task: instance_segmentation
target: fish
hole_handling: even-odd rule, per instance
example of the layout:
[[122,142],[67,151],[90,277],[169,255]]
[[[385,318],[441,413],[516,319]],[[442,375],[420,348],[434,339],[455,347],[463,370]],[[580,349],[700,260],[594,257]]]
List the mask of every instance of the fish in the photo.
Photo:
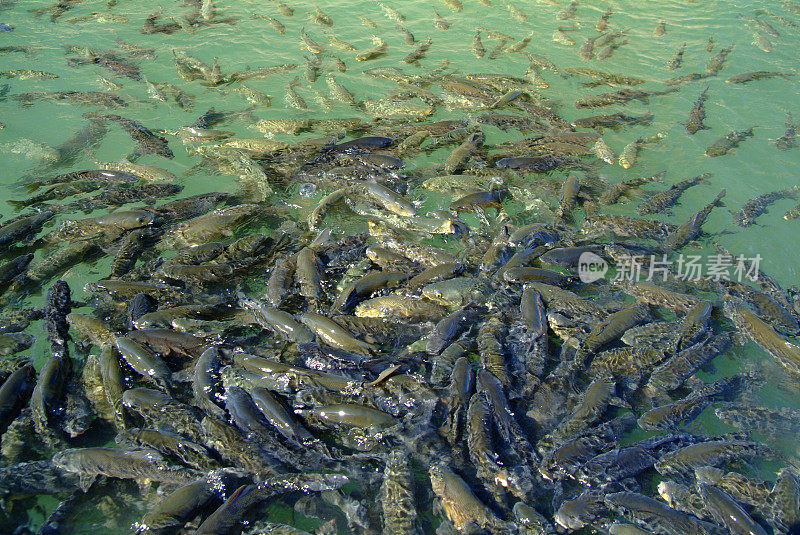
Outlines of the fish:
[[378,4],[383,10],[387,18],[396,22],[401,23],[405,22],[406,19],[404,15],[392,7],[378,1]]
[[351,92],[342,85],[337,82],[333,73],[327,74],[325,79],[330,91],[332,98],[348,105],[356,105],[356,102]]
[[725,83],[731,83],[744,84],[756,80],[767,79],[776,77],[780,77],[787,79],[792,76],[795,76],[795,73],[786,73],[771,71],[754,71],[742,73],[732,76],[725,80]]
[[360,52],[354,57],[358,61],[367,61],[381,56],[385,54],[388,47],[387,43],[378,37],[373,37],[373,47],[369,49]]
[[705,116],[705,106],[704,104],[707,99],[707,94],[709,87],[708,85],[705,90],[700,95],[689,112],[689,116],[685,125],[686,132],[691,135],[703,129],[709,129],[703,123]]
[[797,146],[795,141],[798,125],[794,124],[791,114],[787,114],[786,123],[785,121],[786,130],[783,135],[774,141],[776,148],[783,151],[788,150]]
[[[421,533],[440,523],[439,531],[555,533],[556,529],[625,533],[790,532],[797,524],[800,489],[790,449],[800,421],[797,410],[750,399],[765,380],[738,346],[749,339],[772,371],[769,386],[792,391],[800,374],[798,298],[749,261],[744,281],[682,276],[679,254],[708,244],[701,231],[727,192],[693,204],[683,191],[708,179],[710,167],[668,182],[645,149],[667,140],[665,130],[634,130],[668,122],[660,98],[698,81],[685,129],[690,136],[705,128],[705,101],[733,51],[700,34],[707,69],[691,73],[682,37],[653,60],[674,72],[668,81],[635,69],[601,70],[581,61],[605,60],[638,37],[612,5],[591,14],[576,0],[539,6],[557,46],[574,46],[578,64],[533,48],[551,36],[531,27],[533,4],[447,1],[429,7],[428,23],[388,2],[367,4],[348,19],[313,3],[290,5],[277,0],[235,15],[217,1],[204,0],[167,12],[142,13],[141,34],[240,44],[236,64],[199,52],[145,48],[117,40],[103,50],[87,42],[65,45],[67,70],[40,71],[24,61],[4,68],[0,97],[22,108],[8,116],[2,151],[38,160],[11,162],[5,215],[0,217],[0,423],[5,467],[0,472],[0,495],[12,506],[56,496],[42,521],[42,532],[68,531],[79,519],[87,529],[114,530],[124,523],[144,532],[302,532],[298,519],[255,518],[279,502],[320,523],[319,531]],[[735,19],[764,51],[791,43],[794,0],[782,0],[780,8],[764,8]],[[93,107],[76,134],[68,118],[54,122],[52,138],[19,138],[31,105],[42,112],[61,103]],[[760,192],[732,215],[735,222],[750,225],[778,198],[795,196],[793,181]],[[78,12],[70,27],[85,37],[94,24],[124,20],[113,10]],[[732,84],[795,75],[775,67],[722,77]],[[275,64],[252,60],[251,29],[269,50],[285,49]],[[745,129],[708,146],[708,156],[726,154],[753,133]],[[776,150],[794,149],[798,122],[788,114]],[[454,42],[494,68],[471,67],[446,50]],[[242,108],[192,110],[203,99],[249,101]],[[666,38],[667,21],[644,17],[644,34]],[[439,43],[419,31],[432,21],[436,29],[462,31]],[[11,41],[0,53],[42,55],[47,51]],[[153,61],[174,64],[173,78],[150,78]],[[104,139],[116,124],[136,142],[128,160],[126,136]],[[42,9],[56,20],[81,0]],[[734,433],[705,435],[716,422],[736,428]],[[672,223],[669,211],[679,201],[689,214]],[[638,259],[643,269],[638,280],[622,280]],[[604,115],[581,116],[576,109],[611,107]],[[718,102],[730,91],[755,89],[719,84]],[[100,515],[77,518],[90,500]],[[730,471],[743,463],[759,469],[752,475]],[[173,118],[159,126],[144,110]],[[746,262],[724,250],[719,262]],[[733,356],[741,369],[733,376],[725,365]],[[96,500],[96,482],[111,501]],[[350,61],[372,61],[357,73]],[[274,103],[270,86],[286,89]],[[83,78],[89,85],[53,86]],[[674,263],[663,280],[657,268]],[[656,472],[660,485],[643,484]]]
[[612,165],[615,163],[616,157],[612,149],[600,138],[595,142],[592,148],[596,156],[600,159]]
[[658,532],[673,534],[684,533],[691,533],[707,535],[722,535],[726,530],[713,523],[701,520],[691,515],[679,512],[656,500],[643,495],[630,492],[620,492],[605,495],[605,503],[613,510],[648,530],[654,530]]
[[557,13],[556,18],[558,20],[567,20],[575,17],[579,3],[573,0],[570,3]]
[[486,52],[480,36],[480,32],[476,32],[473,38],[472,45],[472,51],[476,58],[481,59],[483,58]]
[[263,14],[253,13],[252,16],[253,18],[260,19],[268,21],[275,31],[284,36],[286,30],[285,25],[275,18],[268,15]]
[[786,212],[783,216],[785,220],[791,220],[800,217],[800,205],[798,205],[791,209]]
[[713,57],[709,59],[705,66],[705,70],[715,76],[723,67],[727,56],[733,49],[733,44],[729,47],[725,48],[721,48]]
[[362,22],[362,24],[370,28],[375,29],[377,28],[377,24],[368,18],[362,15],[359,15],[359,17]]
[[577,43],[566,32],[569,30],[574,28],[563,27],[559,26],[554,31],[552,38],[554,42],[567,46],[575,46]]
[[579,99],[575,101],[575,106],[578,108],[600,107],[615,104],[624,104],[633,100],[638,100],[648,104],[650,97],[663,95],[675,92],[677,88],[671,88],[663,91],[649,91],[625,89],[617,92],[609,93],[604,93],[596,96]]
[[350,51],[357,51],[357,47],[356,47],[350,43],[343,40],[339,38],[332,34],[327,34],[326,32],[326,36],[333,45],[343,50]]
[[478,499],[463,479],[446,466],[436,465],[429,468],[429,474],[434,492],[442,502],[442,506],[447,517],[458,529],[462,529],[470,522],[482,527],[502,525],[500,519],[494,515],[489,508]]
[[697,485],[700,494],[705,500],[717,521],[728,527],[728,529],[740,532],[747,532],[762,535],[766,535],[766,531],[757,523],[755,522],[740,504],[735,501],[724,491],[712,485],[701,483]]
[[295,77],[287,84],[286,89],[285,100],[288,106],[301,110],[307,110],[307,104],[303,98],[293,88],[300,84],[299,77]]
[[705,181],[712,174],[708,173],[704,173],[694,177],[684,180],[671,186],[666,190],[658,193],[646,201],[638,205],[636,210],[637,214],[642,215],[660,213],[670,214],[668,209],[677,201],[681,194],[689,188]]
[[688,43],[683,43],[676,52],[674,56],[668,60],[666,65],[668,70],[672,71],[677,69],[681,67],[683,61],[683,57],[687,44]]
[[45,71],[29,69],[15,69],[11,70],[0,71],[0,76],[8,78],[17,78],[23,80],[29,79],[44,80],[56,79],[59,75]]
[[414,36],[406,27],[399,24],[396,24],[397,29],[403,33],[406,44],[410,46],[414,44],[416,40]]
[[705,155],[709,157],[717,157],[725,155],[729,153],[739,145],[743,141],[749,137],[753,136],[755,126],[744,130],[734,130],[715,141],[705,149]]
[[445,19],[434,9],[434,19],[433,23],[436,28],[442,30],[448,30],[452,24]]
[[650,113],[640,116],[632,116],[622,113],[614,113],[616,114],[594,116],[581,118],[574,120],[571,125],[577,128],[591,128],[601,131],[605,128],[610,128],[613,130],[619,130],[622,126],[626,126],[640,124],[649,124],[654,116]]
[[90,118],[113,121],[118,123],[133,139],[137,143],[138,149],[128,158],[131,159],[148,154],[152,154],[164,157],[170,159],[174,158],[174,154],[169,147],[165,138],[157,136],[142,124],[136,121],[112,114],[105,114],[91,113],[87,115]]
[[685,222],[667,236],[665,242],[665,246],[672,248],[677,248],[685,245],[700,236],[702,226],[713,208],[721,203],[721,199],[725,196],[726,190],[723,189],[715,198],[713,201],[697,212]]
[[119,97],[102,92],[88,91],[58,91],[50,93],[43,92],[37,93],[24,93],[12,95],[12,98],[20,102],[22,106],[26,107],[31,106],[34,100],[41,99],[50,99],[58,101],[68,101],[74,104],[98,106],[113,109],[125,108],[129,104]]
[[333,24],[331,17],[326,14],[320,9],[318,5],[315,5],[315,11],[312,13],[308,13],[310,18],[316,23],[320,25],[328,26],[332,26]]
[[613,10],[611,8],[607,8],[607,9],[600,17],[597,22],[594,29],[598,32],[602,32],[606,30],[610,17],[613,13]]
[[313,54],[322,54],[323,50],[322,46],[312,39],[305,31],[304,26],[300,32],[302,47],[304,48]]
[[81,486],[87,490],[97,476],[101,475],[126,479],[149,479],[159,481],[187,484],[199,476],[197,471],[168,465],[158,453],[134,450],[133,451],[111,448],[79,448],[59,451],[54,457],[53,463],[58,467],[70,472],[77,473],[81,479]]
[[625,146],[619,156],[619,164],[626,169],[630,169],[635,163],[638,157],[639,151],[642,145],[638,139]]
[[429,37],[426,42],[423,43],[419,46],[412,52],[403,58],[403,63],[415,63],[422,59],[432,43],[431,39]]
[[695,73],[697,72],[675,77],[669,79],[664,81],[664,85],[679,85],[685,83],[699,80],[707,78],[714,75],[709,73]]
[[733,220],[741,227],[746,227],[752,224],[758,216],[764,213],[769,205],[778,200],[788,198],[796,199],[800,186],[793,186],[793,187],[763,194],[755,198],[748,200],[739,211],[732,213]]
[[765,52],[771,52],[773,47],[771,42],[765,33],[758,31],[753,31],[753,44]]

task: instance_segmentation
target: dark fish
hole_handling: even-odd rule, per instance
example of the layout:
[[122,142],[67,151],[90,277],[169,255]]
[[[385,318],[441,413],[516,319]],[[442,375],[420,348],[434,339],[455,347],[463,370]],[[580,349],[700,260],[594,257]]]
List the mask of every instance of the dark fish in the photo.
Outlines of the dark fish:
[[28,401],[35,385],[36,373],[32,365],[26,365],[21,367],[14,372],[5,380],[0,388],[0,434],[4,433],[22,408]]
[[679,76],[671,78],[663,82],[665,86],[666,85],[679,85],[685,83],[699,80],[707,78],[714,75],[707,73],[690,73],[688,74]]
[[50,179],[24,183],[25,187],[30,191],[34,191],[40,187],[79,182],[98,181],[103,180],[109,185],[113,185],[132,184],[142,179],[134,174],[120,171],[97,169],[91,169],[72,172],[58,175]]
[[348,479],[344,476],[332,474],[291,474],[273,477],[256,485],[244,485],[240,487],[217,509],[202,522],[195,532],[199,535],[212,535],[233,533],[240,530],[246,513],[255,506],[277,495],[292,492],[317,492],[338,489],[347,483]]
[[165,497],[143,517],[140,523],[141,527],[148,532],[157,533],[166,533],[175,529],[181,529],[188,521],[197,516],[198,512],[210,505],[221,500],[224,487],[220,488],[211,477],[198,480],[179,488]]
[[683,513],[669,507],[664,503],[637,493],[627,492],[607,494],[605,501],[609,508],[647,530],[668,535],[725,535],[725,529],[712,523],[701,520],[691,515]]
[[169,483],[186,484],[198,478],[199,472],[188,468],[169,465],[154,451],[140,450],[129,451],[115,448],[84,448],[62,450],[55,454],[52,461],[54,465],[70,472],[77,473],[81,478],[81,485],[86,490],[98,475],[126,479],[147,479]]
[[709,157],[717,157],[722,156],[728,153],[738,146],[743,141],[747,138],[753,136],[753,129],[756,127],[751,127],[743,131],[734,130],[714,142],[706,148],[705,155]]
[[98,55],[89,55],[88,57],[76,58],[70,58],[68,61],[70,65],[80,65],[93,64],[102,66],[113,74],[131,79],[137,81],[141,81],[142,79],[138,66],[122,59],[109,54],[102,54]]
[[600,130],[604,128],[610,128],[615,130],[619,129],[623,126],[627,126],[639,124],[650,124],[654,116],[650,113],[640,116],[632,116],[622,113],[615,113],[617,114],[595,116],[576,119],[571,125],[577,128],[592,128]]
[[725,83],[733,83],[744,84],[751,81],[779,77],[786,79],[796,74],[792,73],[786,73],[770,71],[755,71],[751,72],[748,72],[735,75],[725,80]]
[[91,117],[115,121],[134,139],[138,146],[137,150],[132,157],[136,157],[148,154],[153,154],[171,159],[174,158],[174,154],[169,147],[165,138],[157,136],[144,126],[136,121],[112,114],[93,114],[88,115]]
[[707,94],[709,87],[705,87],[707,88],[702,92],[690,111],[685,127],[687,133],[691,135],[702,129],[709,129],[703,123],[705,116],[705,110],[704,103],[707,98]]
[[27,215],[7,221],[0,225],[0,252],[3,252],[20,240],[27,239],[39,232],[46,222],[56,215],[51,211],[44,211],[42,212]]
[[465,211],[473,211],[479,208],[483,209],[488,208],[500,208],[503,199],[508,195],[508,191],[503,189],[497,189],[495,190],[487,191],[469,194],[452,202],[448,208],[452,211],[458,212]]
[[766,535],[766,531],[752,519],[743,506],[736,502],[724,491],[712,485],[704,483],[698,483],[698,490],[717,521],[729,528],[731,533],[738,533],[756,535]]
[[666,237],[665,244],[667,247],[676,248],[681,247],[695,239],[701,234],[701,228],[706,219],[713,208],[721,203],[721,199],[725,196],[727,190],[722,190],[712,202],[696,213],[686,222],[673,231]]
[[667,63],[667,70],[674,70],[680,68],[683,60],[683,55],[685,51],[687,45],[685,42],[678,50],[675,54]]
[[729,47],[720,49],[716,55],[709,59],[706,65],[705,70],[715,76],[724,65],[725,60],[727,56],[733,48],[733,44]]
[[516,169],[526,171],[531,171],[539,173],[544,173],[555,169],[564,164],[564,161],[554,156],[544,155],[545,156],[523,157],[516,157],[502,158],[496,162],[496,166],[501,168]]
[[33,101],[39,99],[50,99],[60,101],[68,101],[74,104],[99,106],[112,109],[127,107],[128,105],[125,101],[118,97],[107,93],[92,91],[59,91],[50,93],[43,92],[39,93],[26,93],[14,95],[12,97],[26,107],[32,105]]
[[775,140],[775,145],[777,149],[783,151],[788,150],[797,146],[795,139],[797,134],[797,130],[800,125],[793,122],[791,114],[787,113],[786,124],[785,122],[786,129],[785,133]]
[[473,305],[467,305],[446,317],[436,324],[426,344],[426,351],[430,354],[435,355],[440,353],[454,340],[462,333],[470,327],[468,321],[475,318],[481,313],[481,309]]
[[682,181],[671,186],[666,190],[658,193],[646,201],[638,205],[636,210],[637,214],[642,215],[660,213],[670,214],[668,209],[676,203],[678,199],[685,190],[702,182],[712,174],[704,173],[702,174]]
[[787,189],[766,193],[747,201],[739,211],[732,213],[733,219],[739,226],[744,227],[748,226],[754,222],[757,217],[765,212],[768,206],[778,200],[788,198],[797,199],[797,194],[800,189],[800,186],[794,186]]
[[625,89],[611,93],[605,93],[590,97],[579,99],[575,101],[575,107],[581,108],[601,107],[616,104],[625,104],[633,100],[638,100],[645,103],[649,102],[650,97],[658,96],[676,92],[678,88],[670,88],[662,91],[656,91]]
[[0,266],[0,294],[5,291],[13,279],[23,273],[34,257],[33,253],[28,253],[16,257]]

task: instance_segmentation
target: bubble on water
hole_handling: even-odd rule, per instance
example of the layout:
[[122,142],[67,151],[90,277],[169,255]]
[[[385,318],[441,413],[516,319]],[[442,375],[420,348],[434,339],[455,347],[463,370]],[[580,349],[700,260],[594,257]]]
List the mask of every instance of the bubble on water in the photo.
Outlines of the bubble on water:
[[316,190],[316,185],[309,183],[301,185],[299,189],[299,193],[301,196],[308,197],[312,196]]

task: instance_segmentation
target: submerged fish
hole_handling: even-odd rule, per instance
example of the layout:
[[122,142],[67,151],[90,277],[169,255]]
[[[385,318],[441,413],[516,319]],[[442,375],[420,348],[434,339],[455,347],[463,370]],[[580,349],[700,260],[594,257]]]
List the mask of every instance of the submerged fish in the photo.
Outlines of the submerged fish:
[[751,127],[743,131],[734,130],[714,142],[706,148],[705,155],[709,157],[717,157],[727,154],[737,147],[743,141],[747,138],[753,136],[753,129],[756,127]]
[[794,186],[787,189],[767,193],[747,201],[740,210],[732,214],[734,220],[739,226],[744,227],[748,226],[754,222],[757,217],[765,212],[768,206],[778,200],[788,198],[796,199],[800,186]]
[[690,111],[689,116],[685,125],[686,132],[691,135],[695,134],[698,131],[704,129],[709,129],[703,123],[705,116],[705,107],[704,103],[707,98],[707,94],[709,87],[707,87],[700,95]]

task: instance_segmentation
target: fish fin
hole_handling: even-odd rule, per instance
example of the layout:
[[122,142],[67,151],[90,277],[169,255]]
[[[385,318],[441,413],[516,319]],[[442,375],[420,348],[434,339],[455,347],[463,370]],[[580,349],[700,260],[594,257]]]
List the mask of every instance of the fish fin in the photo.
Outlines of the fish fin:
[[97,475],[79,474],[79,488],[85,493],[87,492],[97,478]]
[[621,408],[632,409],[632,407],[629,403],[622,399],[616,396],[613,396],[609,401],[609,405]]

